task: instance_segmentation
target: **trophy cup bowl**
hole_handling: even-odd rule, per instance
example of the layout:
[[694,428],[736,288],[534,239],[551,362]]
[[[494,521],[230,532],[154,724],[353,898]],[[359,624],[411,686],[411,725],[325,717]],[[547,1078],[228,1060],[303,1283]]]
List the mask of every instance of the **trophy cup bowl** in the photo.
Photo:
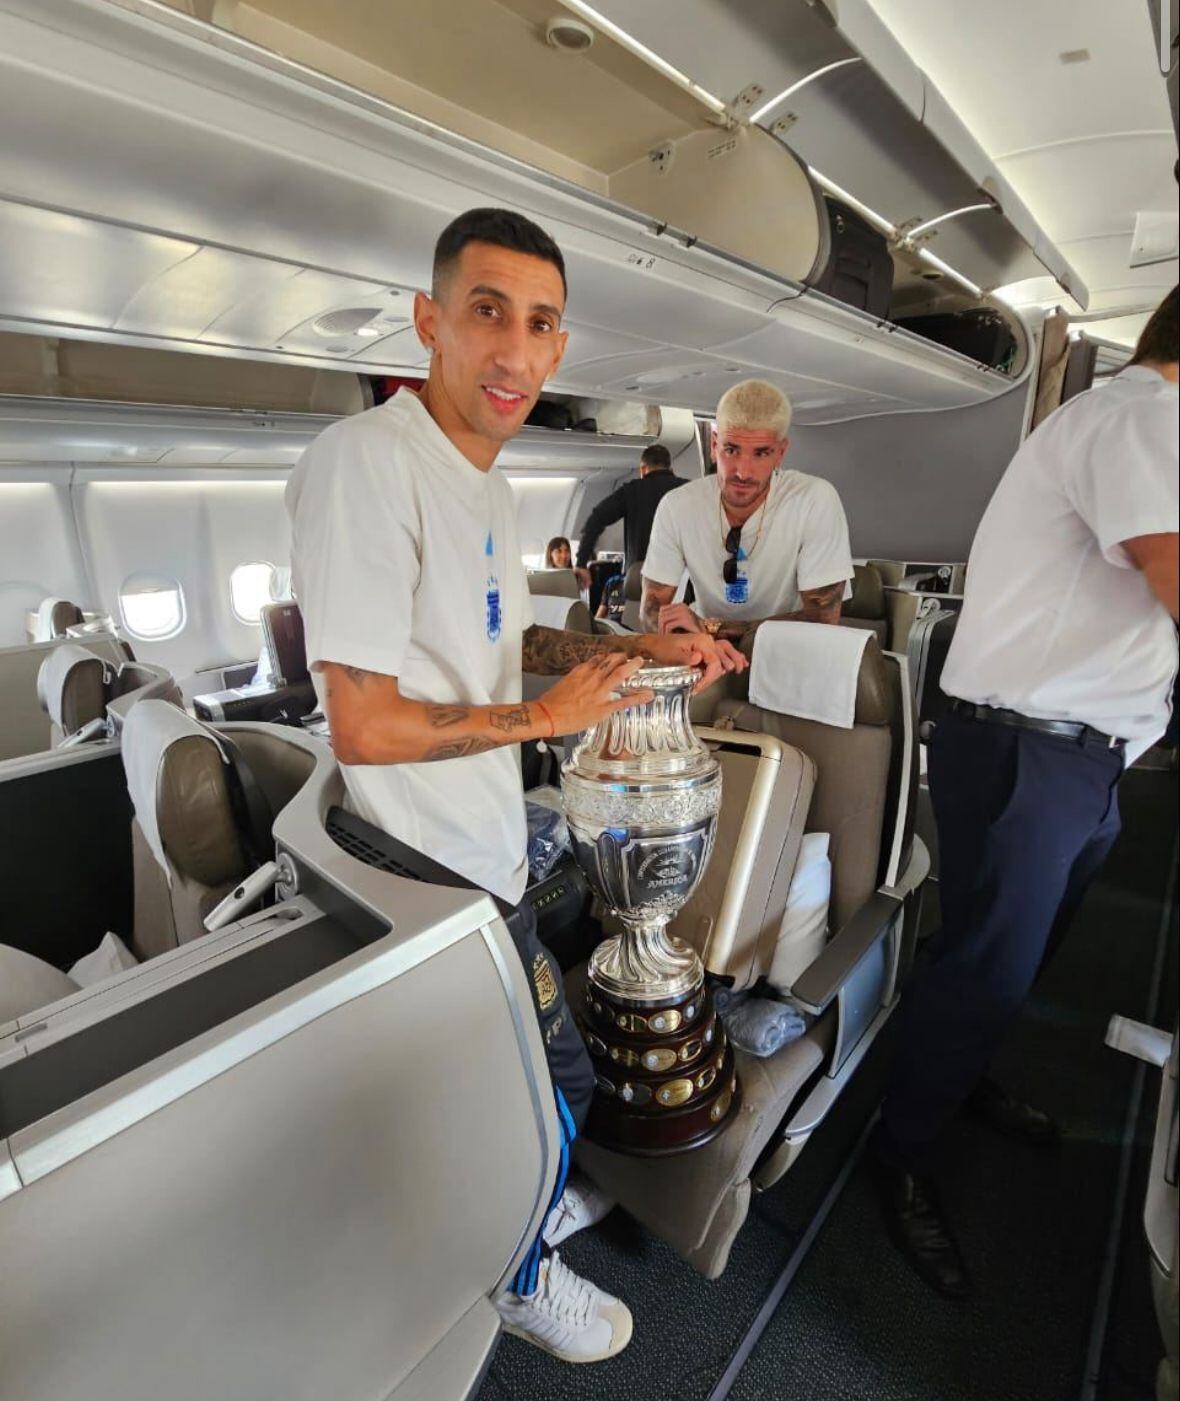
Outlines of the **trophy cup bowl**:
[[652,700],[610,715],[582,737],[562,769],[563,802],[575,855],[605,910],[621,922],[623,930],[604,939],[590,959],[583,1003],[575,1013],[594,1065],[597,1087],[585,1130],[587,1138],[605,1147],[645,1156],[665,1155],[698,1147],[720,1133],[738,1104],[738,1089],[733,1056],[695,949],[668,934],[665,926],[695,890],[712,852],[721,798],[719,763],[693,733],[688,712],[697,671],[685,666],[645,666],[620,687],[621,691],[651,689]]

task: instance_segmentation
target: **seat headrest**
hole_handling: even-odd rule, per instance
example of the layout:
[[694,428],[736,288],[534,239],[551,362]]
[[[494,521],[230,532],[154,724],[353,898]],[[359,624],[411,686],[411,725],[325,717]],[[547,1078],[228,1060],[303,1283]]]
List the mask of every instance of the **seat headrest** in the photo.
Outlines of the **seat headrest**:
[[584,609],[580,599],[572,599],[566,596],[536,595],[531,601],[535,623],[540,626],[562,630],[584,630],[579,627],[571,626],[570,618],[579,608]]
[[755,633],[749,684],[750,703],[761,708],[842,728],[858,725],[885,726],[891,722],[891,694],[884,656],[875,636],[870,631],[808,622],[764,622]]
[[637,561],[628,567],[625,575],[624,586],[624,596],[627,601],[641,601],[643,588],[642,561]]
[[64,637],[68,627],[83,623],[83,611],[76,605],[66,600],[52,597],[48,597],[41,602],[36,612],[33,641],[48,641],[58,637]]
[[107,699],[107,686],[114,675],[104,660],[76,643],[64,643],[52,650],[41,664],[37,680],[38,699],[54,725],[68,736],[93,720],[103,717]]
[[174,872],[210,887],[239,877],[243,866],[242,850],[229,793],[226,754],[217,734],[168,701],[148,699],[137,703],[127,715],[122,732],[122,756],[132,805],[150,850],[171,884]]
[[580,598],[580,591],[576,575],[572,569],[530,570],[527,577],[530,594],[537,596],[548,596],[575,599]]
[[871,564],[861,565],[857,563],[854,567],[854,576],[851,596],[843,603],[841,611],[843,616],[862,619],[875,620],[886,618],[884,586],[880,572]]

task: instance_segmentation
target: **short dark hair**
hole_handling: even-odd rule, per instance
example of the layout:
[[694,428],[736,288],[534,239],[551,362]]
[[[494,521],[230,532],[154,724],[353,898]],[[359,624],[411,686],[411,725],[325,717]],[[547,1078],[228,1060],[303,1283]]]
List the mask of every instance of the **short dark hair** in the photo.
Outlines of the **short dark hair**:
[[1130,364],[1150,363],[1167,364],[1180,361],[1180,325],[1177,320],[1180,307],[1180,283],[1164,297],[1150,318],[1140,335]]
[[671,456],[669,451],[664,445],[656,443],[645,448],[641,455],[641,463],[659,469],[667,469],[671,467]]
[[438,295],[441,282],[458,260],[464,248],[471,243],[484,243],[543,259],[556,267],[562,277],[563,295],[568,295],[564,258],[558,246],[549,234],[527,218],[512,211],[498,208],[476,208],[459,215],[443,230],[435,245],[432,272],[432,295]]

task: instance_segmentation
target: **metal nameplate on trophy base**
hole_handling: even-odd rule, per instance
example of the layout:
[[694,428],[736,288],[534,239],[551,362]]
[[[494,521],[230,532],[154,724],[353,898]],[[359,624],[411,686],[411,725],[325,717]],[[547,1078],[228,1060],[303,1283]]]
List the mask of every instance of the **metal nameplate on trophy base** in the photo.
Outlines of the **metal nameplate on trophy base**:
[[562,770],[564,804],[576,858],[603,904],[625,928],[602,942],[591,957],[583,1005],[575,1011],[594,1064],[597,1088],[585,1130],[587,1137],[602,1146],[641,1155],[665,1155],[700,1146],[720,1132],[737,1106],[739,1095],[733,1057],[695,949],[667,934],[667,923],[691,896],[711,856],[721,796],[720,767],[692,732],[688,708],[697,673],[690,667],[648,667],[633,675],[623,689],[651,689],[652,700],[612,715],[583,737]]

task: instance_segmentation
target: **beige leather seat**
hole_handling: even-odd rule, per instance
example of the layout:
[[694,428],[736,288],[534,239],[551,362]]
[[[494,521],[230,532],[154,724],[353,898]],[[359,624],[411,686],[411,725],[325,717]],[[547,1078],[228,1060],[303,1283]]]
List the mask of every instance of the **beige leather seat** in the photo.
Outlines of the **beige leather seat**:
[[[38,699],[49,717],[51,745],[56,747],[75,736],[87,726],[111,716],[116,730],[131,706],[143,698],[160,697],[179,703],[179,693],[170,674],[163,669],[138,663],[127,663],[117,666],[78,644],[63,643],[52,651],[41,664],[37,682]],[[94,736],[105,739],[108,732],[105,728]]]
[[[721,701],[714,726],[696,732],[719,749],[725,794],[715,852],[701,888],[673,925],[677,933],[698,947],[709,971],[746,988],[769,968],[801,837],[806,830],[831,833],[832,886],[828,944],[791,987],[792,998],[816,1019],[806,1034],[765,1059],[737,1053],[743,1100],[733,1124],[710,1145],[676,1158],[645,1161],[618,1155],[584,1142],[577,1151],[589,1173],[639,1219],[710,1279],[723,1272],[735,1237],[746,1217],[752,1192],[770,1186],[792,1165],[843,1089],[891,1011],[910,958],[918,911],[916,894],[928,870],[924,849],[912,840],[912,796],[917,776],[917,748],[904,665],[868,640],[858,670],[854,726],[842,729],[755,707],[739,697]],[[581,971],[570,978],[572,999],[579,998]],[[758,775],[771,754],[778,771]]]
[[111,664],[81,646],[66,643],[53,649],[41,664],[37,678],[37,694],[42,708],[50,718],[50,744],[55,748],[93,722],[104,718],[109,690],[116,672]]
[[134,888],[133,950],[142,961],[205,935],[204,918],[257,864],[247,850],[231,798],[230,779],[222,737],[165,700],[145,700],[128,712],[122,733],[122,755],[135,815],[132,821]]
[[855,564],[852,595],[844,601],[841,610],[841,624],[872,631],[883,649],[888,639],[888,624],[884,584],[879,570],[872,564]]
[[55,598],[45,598],[37,609],[27,614],[26,632],[29,641],[47,641],[65,637],[68,628],[80,625],[84,622],[83,610],[71,601]]

